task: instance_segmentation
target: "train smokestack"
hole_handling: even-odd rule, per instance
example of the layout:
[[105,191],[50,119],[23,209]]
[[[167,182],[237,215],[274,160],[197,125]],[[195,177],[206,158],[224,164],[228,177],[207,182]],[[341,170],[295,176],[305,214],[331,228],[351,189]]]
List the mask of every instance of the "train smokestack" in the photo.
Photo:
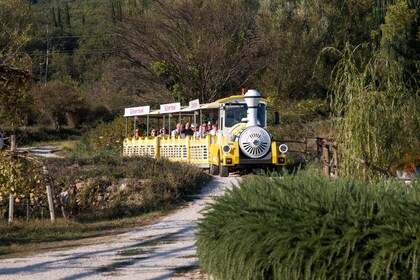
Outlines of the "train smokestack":
[[245,101],[248,107],[247,113],[247,117],[248,121],[246,127],[248,127],[258,125],[257,116],[258,107],[260,99],[261,99],[261,95],[258,91],[254,90],[248,90],[244,96]]

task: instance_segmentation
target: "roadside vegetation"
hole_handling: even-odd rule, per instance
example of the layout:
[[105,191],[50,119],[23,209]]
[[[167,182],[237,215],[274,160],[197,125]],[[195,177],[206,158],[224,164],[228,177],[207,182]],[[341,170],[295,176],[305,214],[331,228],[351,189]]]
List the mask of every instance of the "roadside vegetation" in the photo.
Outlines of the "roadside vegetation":
[[[210,178],[203,171],[193,166],[179,163],[175,163],[162,159],[157,160],[149,158],[124,159],[118,154],[104,154],[88,158],[63,158],[43,160],[42,164],[25,161],[25,166],[29,165],[33,168],[15,169],[23,160],[15,159],[13,169],[18,172],[28,172],[24,175],[20,173],[15,175],[34,179],[30,181],[18,181],[20,187],[14,188],[15,198],[14,209],[15,215],[13,224],[8,224],[8,193],[2,189],[0,200],[0,254],[12,253],[16,250],[22,250],[21,246],[28,244],[32,246],[42,242],[73,240],[100,235],[109,232],[135,227],[150,221],[150,213],[154,213],[153,217],[157,217],[157,213],[165,212],[185,203],[189,195],[198,192]],[[57,223],[51,225],[45,188],[45,179],[51,183],[54,197],[55,214],[57,218]],[[48,166],[48,176],[42,175],[42,166]],[[1,186],[8,187],[7,183]]]
[[418,279],[420,272],[418,264],[420,259],[420,221],[418,213],[420,206],[420,182],[407,185],[394,180],[381,180],[369,182],[350,178],[331,180],[318,173],[310,172],[299,172],[293,175],[271,178],[261,176],[251,177],[244,180],[224,196],[216,199],[214,203],[205,210],[203,219],[199,223],[197,246],[200,263],[205,272],[218,279]]
[[[205,185],[209,178],[207,174],[194,166],[161,159],[156,160],[148,157],[138,158],[122,158],[120,137],[110,131],[123,131],[117,128],[121,122],[117,120],[109,125],[100,125],[63,150],[64,158],[38,158],[22,156],[11,159],[9,155],[1,155],[0,181],[0,255],[7,255],[32,249],[51,248],[58,245],[49,242],[66,241],[73,241],[73,245],[82,244],[87,237],[103,236],[143,225],[154,220],[164,213],[181,205],[187,200],[189,195],[196,193]],[[52,185],[57,222],[53,224],[49,221],[49,213],[45,188],[46,182]],[[15,215],[13,224],[8,224],[8,188],[14,189],[15,204]],[[43,166],[47,167],[48,175],[43,174]],[[14,176],[18,177],[13,181],[9,180]]]

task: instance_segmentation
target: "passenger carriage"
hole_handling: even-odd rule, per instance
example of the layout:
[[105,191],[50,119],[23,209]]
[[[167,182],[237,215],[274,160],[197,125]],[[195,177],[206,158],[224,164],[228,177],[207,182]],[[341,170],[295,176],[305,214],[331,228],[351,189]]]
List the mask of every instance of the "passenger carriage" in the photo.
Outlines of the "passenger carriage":
[[[267,101],[263,99],[257,90],[249,90],[243,95],[236,95],[205,104],[200,104],[198,100],[191,101],[188,107],[182,107],[180,103],[162,104],[159,110],[150,111],[150,106],[130,108],[125,108],[126,126],[126,137],[123,143],[123,156],[129,157],[136,156],[150,156],[155,158],[164,157],[170,160],[186,162],[196,165],[202,168],[208,168],[210,174],[225,177],[229,176],[229,172],[237,170],[260,168],[267,168],[278,170],[286,164],[286,153],[288,149],[286,145],[277,143],[267,131]],[[165,127],[170,131],[173,127],[174,119],[178,122],[187,119],[192,123],[203,124],[204,116],[208,116],[212,121],[218,123],[219,129],[217,135],[207,135],[197,138],[190,136],[184,137],[173,137],[169,135],[153,137],[139,137],[129,136],[128,123],[128,118],[133,117],[137,118],[142,117],[146,118],[148,136],[151,120],[157,122],[159,127]]]

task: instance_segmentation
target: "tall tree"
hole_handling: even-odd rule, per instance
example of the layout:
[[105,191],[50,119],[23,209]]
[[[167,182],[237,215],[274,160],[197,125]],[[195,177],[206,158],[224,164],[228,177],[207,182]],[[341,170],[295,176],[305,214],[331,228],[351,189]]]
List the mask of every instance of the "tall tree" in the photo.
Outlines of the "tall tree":
[[[376,55],[367,65],[360,67],[354,60],[354,52],[348,45],[343,52],[335,50],[342,58],[333,72],[333,77],[331,101],[335,133],[335,137],[338,144],[340,156],[340,169],[343,175],[361,176],[378,175],[378,171],[382,174],[388,171],[391,164],[401,157],[402,153],[420,152],[420,95],[413,94],[413,89],[407,86],[406,82],[402,80],[399,72],[391,70],[386,66],[394,63],[381,55]],[[365,165],[361,165],[362,159]]]
[[[410,0],[398,0],[395,4],[387,6],[387,12],[384,19],[384,22],[381,26],[382,35],[381,42],[381,50],[383,55],[391,61],[390,70],[400,71],[403,78],[413,88],[417,88],[420,81],[420,1]],[[400,69],[392,69],[396,67]]]
[[336,58],[324,56],[319,61],[321,50],[325,47],[334,47],[341,49],[348,42],[354,45],[369,42],[372,25],[372,0],[353,0],[347,1],[335,0],[331,1],[321,0],[288,0],[284,1],[272,0],[262,0],[259,16],[259,22],[262,29],[264,42],[270,47],[269,55],[267,59],[267,70],[262,80],[262,87],[275,98],[305,98],[309,96],[325,96],[328,89],[328,79],[333,66],[337,62]]
[[29,11],[27,5],[24,5],[24,1],[20,0],[0,0],[0,80],[1,86],[6,86],[7,83],[18,77],[22,77],[26,75],[30,72],[30,64],[27,56],[26,56],[20,52],[21,49],[29,40],[28,32],[30,28],[29,16]]
[[245,5],[244,1],[236,0],[232,1],[214,0],[195,1],[187,0],[174,0],[170,1],[155,1],[153,6],[140,15],[129,17],[124,21],[121,27],[121,49],[130,64],[130,69],[138,82],[138,93],[149,99],[154,97],[171,96],[174,100],[185,101],[198,98],[204,102],[208,102],[240,90],[241,87],[250,83],[250,78],[260,73],[263,68],[260,50],[260,42],[257,36],[253,5]]
[[30,28],[28,2],[21,0],[0,0],[0,124],[6,124],[10,127],[15,128],[25,117],[25,112],[29,107],[29,99],[24,89],[26,80],[30,77],[31,71],[31,59],[25,53],[21,52],[22,47],[30,40],[29,33]]
[[86,103],[82,96],[78,92],[74,85],[62,83],[62,82],[54,80],[44,85],[33,87],[32,91],[35,101],[35,107],[38,112],[38,121],[54,125],[56,130],[60,129],[61,125],[66,124],[73,127],[78,126],[86,113]]

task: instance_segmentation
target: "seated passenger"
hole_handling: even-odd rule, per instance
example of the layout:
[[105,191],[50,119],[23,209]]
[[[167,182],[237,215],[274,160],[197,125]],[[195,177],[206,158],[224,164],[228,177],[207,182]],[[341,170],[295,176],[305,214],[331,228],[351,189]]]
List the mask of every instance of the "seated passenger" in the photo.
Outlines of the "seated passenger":
[[208,134],[207,128],[207,124],[205,123],[203,123],[199,128],[199,130],[195,132],[195,135],[194,135],[196,138],[203,137],[207,134]]
[[209,134],[214,135],[214,136],[218,135],[218,126],[219,125],[216,124],[212,125],[212,128],[209,132]]
[[157,136],[157,132],[156,129],[152,129],[151,134],[150,132],[150,136],[156,137]]
[[186,138],[185,129],[183,124],[181,124],[181,129],[180,138]]
[[159,132],[159,136],[162,136],[163,137],[167,135],[167,131],[166,128],[161,128]]
[[200,127],[198,123],[194,123],[196,124],[192,124],[191,127],[195,135],[195,132],[199,131],[199,127]]
[[195,125],[193,129],[194,131],[193,136],[194,138],[198,138],[200,137],[201,127],[200,125],[196,124]]
[[135,129],[135,136],[134,134],[135,139],[139,139],[140,135],[140,133],[139,129]]
[[188,121],[185,125],[185,127],[184,132],[186,136],[193,136],[194,132],[191,128],[191,126],[189,122]]
[[173,137],[177,137],[181,136],[182,127],[181,123],[177,123],[176,128],[171,132],[171,136]]

